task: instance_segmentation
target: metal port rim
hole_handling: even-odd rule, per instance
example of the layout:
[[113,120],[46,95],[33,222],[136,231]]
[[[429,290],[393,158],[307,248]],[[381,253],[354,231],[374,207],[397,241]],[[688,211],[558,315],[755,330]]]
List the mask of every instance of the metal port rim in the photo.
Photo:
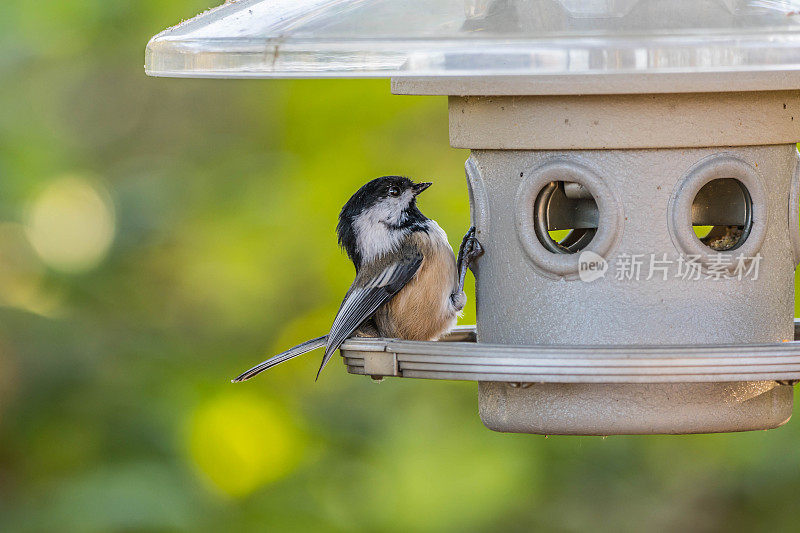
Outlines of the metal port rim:
[[580,254],[576,253],[568,254],[554,253],[546,248],[537,236],[535,220],[535,208],[536,200],[543,188],[553,181],[565,181],[574,182],[586,187],[597,204],[599,213],[598,227],[592,238],[583,251],[592,252],[602,257],[607,257],[620,240],[623,215],[622,207],[612,190],[598,174],[588,166],[576,160],[557,157],[525,171],[517,190],[514,207],[517,236],[523,249],[530,259],[532,266],[545,276],[554,279],[562,278],[569,280],[578,279]]
[[432,342],[377,338],[351,338],[342,345],[341,352],[349,373],[381,378],[389,376],[428,379],[472,381],[498,381],[516,383],[662,383],[764,381],[792,382],[800,379],[800,322],[796,320],[794,341],[764,344],[691,345],[508,345],[475,343],[475,326],[459,327],[442,341]]
[[[765,239],[767,227],[769,206],[765,187],[761,178],[755,168],[735,154],[723,152],[705,157],[693,166],[677,183],[670,199],[667,223],[673,243],[679,252],[688,256],[698,258],[701,264],[705,266],[719,262],[719,258],[729,258],[725,271],[730,271],[736,267],[738,258],[748,259],[756,257]],[[717,179],[734,178],[741,184],[749,197],[750,211],[749,227],[740,244],[729,250],[715,251],[703,244],[692,229],[692,203],[703,186]]]

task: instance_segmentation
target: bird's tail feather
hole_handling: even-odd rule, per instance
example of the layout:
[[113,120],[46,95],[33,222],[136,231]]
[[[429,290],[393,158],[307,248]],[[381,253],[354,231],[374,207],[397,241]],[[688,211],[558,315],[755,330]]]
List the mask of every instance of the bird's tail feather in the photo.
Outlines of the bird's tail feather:
[[285,351],[267,360],[248,370],[231,381],[234,383],[245,381],[272,367],[315,349],[325,346],[329,335],[325,335],[307,341]]

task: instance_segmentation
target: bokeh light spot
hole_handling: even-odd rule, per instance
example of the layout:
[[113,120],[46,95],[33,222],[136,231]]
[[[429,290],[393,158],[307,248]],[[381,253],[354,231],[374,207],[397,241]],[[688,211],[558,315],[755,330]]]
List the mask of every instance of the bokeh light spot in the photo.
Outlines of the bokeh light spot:
[[214,488],[227,495],[235,497],[246,496],[259,488],[282,478],[294,470],[303,456],[304,440],[302,433],[280,406],[249,391],[235,391],[218,396],[200,405],[192,415],[189,427],[189,452],[193,463]]
[[44,268],[26,238],[24,229],[21,224],[4,222],[0,224],[0,306],[9,306],[46,316],[55,316],[59,309],[60,299],[58,295],[46,289],[42,281]]
[[28,212],[26,234],[32,246],[43,262],[54,269],[71,273],[84,272],[97,266],[107,253],[113,241],[115,229],[115,216],[113,207],[105,191],[99,185],[79,176],[67,176],[54,181],[35,199]]

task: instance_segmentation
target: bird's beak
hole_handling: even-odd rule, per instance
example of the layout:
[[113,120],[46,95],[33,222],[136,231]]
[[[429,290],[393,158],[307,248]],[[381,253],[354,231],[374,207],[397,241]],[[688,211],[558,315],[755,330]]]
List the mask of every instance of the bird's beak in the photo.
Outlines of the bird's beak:
[[422,182],[424,183],[419,183],[415,184],[411,187],[415,197],[421,193],[433,184],[430,182]]

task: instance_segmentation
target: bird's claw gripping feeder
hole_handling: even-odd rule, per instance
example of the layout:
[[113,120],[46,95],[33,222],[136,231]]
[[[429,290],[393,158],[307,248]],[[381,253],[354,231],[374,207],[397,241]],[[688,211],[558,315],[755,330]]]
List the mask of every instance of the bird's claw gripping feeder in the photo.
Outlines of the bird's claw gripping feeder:
[[146,70],[153,76],[237,78],[304,77],[391,77],[394,94],[449,95],[451,145],[472,150],[466,166],[473,222],[486,253],[475,263],[478,327],[459,330],[443,343],[351,338],[341,350],[351,374],[479,381],[480,418],[493,430],[548,434],[692,433],[771,429],[788,421],[792,410],[794,382],[800,379],[800,344],[795,341],[793,278],[800,257],[798,140],[800,136],[800,7],[793,1],[700,0],[672,2],[646,0],[234,0],[155,36],[147,47]]

